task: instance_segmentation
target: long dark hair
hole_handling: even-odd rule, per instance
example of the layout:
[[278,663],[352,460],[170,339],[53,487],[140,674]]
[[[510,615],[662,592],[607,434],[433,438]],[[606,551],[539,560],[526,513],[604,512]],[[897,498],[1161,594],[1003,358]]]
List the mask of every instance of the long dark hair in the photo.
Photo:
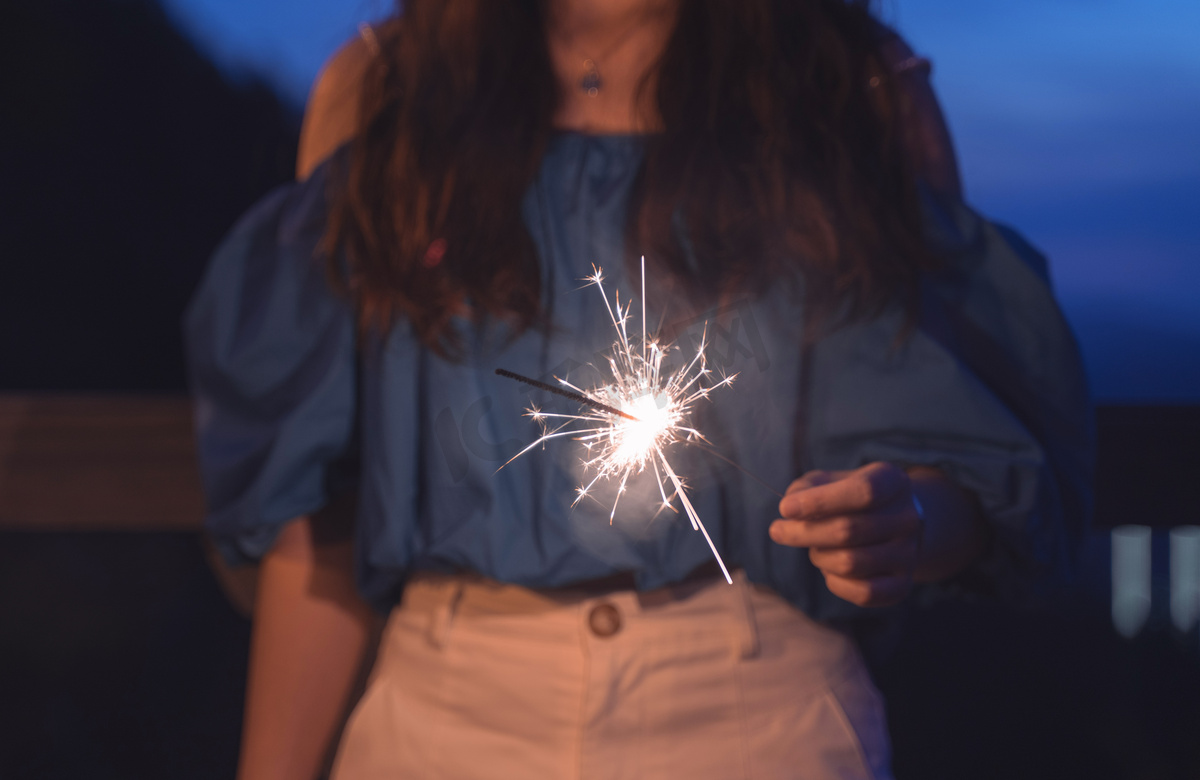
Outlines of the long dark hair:
[[[776,279],[802,276],[810,316],[861,318],[897,302],[914,312],[919,273],[936,266],[922,239],[913,165],[903,146],[898,94],[880,59],[881,26],[870,16],[869,0],[682,0],[677,24],[659,61],[656,99],[663,131],[650,136],[631,207],[628,242],[703,302],[732,291],[759,290]],[[332,201],[327,246],[332,268],[356,302],[363,328],[383,328],[404,317],[423,343],[443,354],[453,354],[458,342],[449,320],[458,313],[510,319],[519,330],[538,324],[541,308],[537,255],[518,209],[549,141],[558,96],[544,33],[544,0],[404,0],[403,15],[377,29],[382,49],[364,78],[361,125]],[[681,215],[691,254],[689,259],[677,230]]]

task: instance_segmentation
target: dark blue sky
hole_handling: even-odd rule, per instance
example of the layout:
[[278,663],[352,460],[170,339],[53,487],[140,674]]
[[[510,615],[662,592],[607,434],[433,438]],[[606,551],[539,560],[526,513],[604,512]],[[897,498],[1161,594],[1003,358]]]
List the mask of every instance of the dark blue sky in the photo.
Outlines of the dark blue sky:
[[[1057,290],[1082,343],[1097,399],[1107,402],[1200,402],[1200,44],[1200,1],[1187,0],[891,0],[882,4],[883,16],[934,62],[934,80],[959,148],[969,202],[989,216],[1017,227],[1048,254]],[[322,61],[364,21],[384,15],[393,6],[389,0],[163,0],[170,13],[228,72],[262,74],[295,102],[301,102]]]

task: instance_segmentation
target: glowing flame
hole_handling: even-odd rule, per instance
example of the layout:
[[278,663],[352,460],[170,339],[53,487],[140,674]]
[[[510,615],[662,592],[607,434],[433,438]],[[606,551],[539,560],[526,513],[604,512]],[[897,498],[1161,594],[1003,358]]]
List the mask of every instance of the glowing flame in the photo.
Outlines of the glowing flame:
[[637,420],[619,419],[614,426],[612,433],[614,448],[613,457],[615,461],[629,463],[640,463],[651,455],[660,441],[668,437],[671,426],[676,423],[676,415],[672,413],[669,400],[665,394],[647,393],[622,403],[620,409]]

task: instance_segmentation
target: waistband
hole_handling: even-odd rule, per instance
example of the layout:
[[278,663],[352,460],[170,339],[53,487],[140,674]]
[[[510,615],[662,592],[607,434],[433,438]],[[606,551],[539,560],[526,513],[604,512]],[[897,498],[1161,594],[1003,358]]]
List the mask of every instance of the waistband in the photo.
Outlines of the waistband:
[[[448,574],[429,571],[417,571],[410,576],[405,588],[402,603],[409,607],[420,608],[434,602],[446,601],[448,591],[457,613],[515,614],[537,614],[577,605],[598,599],[635,600],[641,608],[650,608],[688,599],[701,591],[718,584],[728,586],[715,563],[697,568],[681,581],[650,591],[636,591],[632,575],[626,574],[555,588],[536,589],[498,581],[473,573]],[[743,577],[738,569],[734,574]]]
[[569,588],[535,589],[498,582],[476,574],[447,574],[423,571],[411,575],[400,603],[389,618],[389,627],[420,631],[433,647],[444,647],[460,622],[483,631],[572,643],[582,636],[591,641],[610,641],[613,634],[657,642],[695,641],[728,643],[737,658],[757,657],[765,638],[803,635],[808,655],[827,657],[826,669],[842,668],[844,657],[856,656],[851,640],[839,630],[814,622],[771,589],[748,582],[744,570],[734,569],[731,586],[720,573],[699,572],[683,582],[650,591],[612,590],[597,581]]

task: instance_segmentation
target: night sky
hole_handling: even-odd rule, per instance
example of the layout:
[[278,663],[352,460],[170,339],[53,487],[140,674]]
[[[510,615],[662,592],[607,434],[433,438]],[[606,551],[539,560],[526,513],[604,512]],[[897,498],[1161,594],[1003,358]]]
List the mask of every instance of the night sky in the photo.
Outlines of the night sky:
[[[1188,0],[892,0],[883,4],[883,16],[934,64],[934,81],[957,142],[969,202],[985,214],[1016,227],[1048,255],[1057,290],[1083,346],[1097,400],[1107,403],[1200,403],[1200,45],[1200,3]],[[364,21],[385,15],[393,5],[387,0],[163,0],[170,14],[230,75],[255,74],[265,77],[290,101],[301,103],[322,61]]]

